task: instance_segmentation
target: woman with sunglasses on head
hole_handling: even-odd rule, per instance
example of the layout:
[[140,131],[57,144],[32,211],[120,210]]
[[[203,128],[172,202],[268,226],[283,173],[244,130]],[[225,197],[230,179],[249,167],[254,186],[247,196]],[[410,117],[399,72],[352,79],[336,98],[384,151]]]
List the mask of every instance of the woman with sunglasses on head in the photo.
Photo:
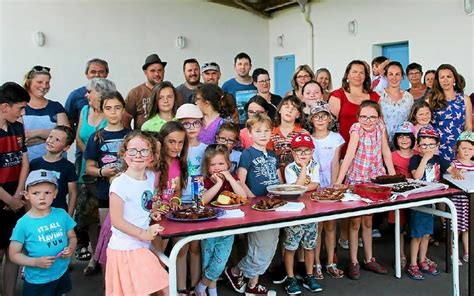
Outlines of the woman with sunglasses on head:
[[35,158],[42,157],[46,152],[46,146],[45,142],[52,128],[58,125],[64,125],[69,126],[69,122],[64,107],[58,102],[49,100],[45,96],[48,92],[50,88],[50,81],[51,79],[50,68],[42,66],[35,66],[26,74],[25,78],[24,87],[28,92],[30,96],[30,100],[25,109],[25,114],[23,117],[23,121],[25,128],[26,143],[28,147],[28,156],[30,161]]
[[309,81],[314,80],[315,77],[313,72],[309,66],[307,65],[301,65],[296,68],[292,78],[291,83],[293,90],[289,91],[285,94],[285,98],[286,97],[291,95],[296,96],[301,100],[303,99],[302,89],[305,84]]
[[332,79],[330,71],[326,68],[320,68],[316,71],[315,76],[315,80],[322,86],[323,90],[323,95],[324,101],[328,102],[332,89]]

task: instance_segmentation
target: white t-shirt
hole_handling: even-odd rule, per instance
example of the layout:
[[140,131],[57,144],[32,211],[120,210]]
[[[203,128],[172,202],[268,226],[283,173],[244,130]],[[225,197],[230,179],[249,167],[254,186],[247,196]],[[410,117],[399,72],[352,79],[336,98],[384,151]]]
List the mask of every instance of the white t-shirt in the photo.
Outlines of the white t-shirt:
[[240,162],[240,158],[242,153],[243,152],[239,151],[233,149],[231,153],[230,154],[231,167],[230,172],[235,173],[238,167]]
[[[301,167],[300,167],[295,163],[297,162],[292,162],[285,167],[285,179],[287,184],[295,184],[301,172]],[[306,176],[310,176],[310,181],[311,183],[315,182],[319,183],[320,181],[320,167],[318,163],[313,159],[312,159],[308,165],[306,167]]]
[[[145,207],[153,197],[154,185],[154,173],[150,171],[146,171],[146,175],[147,179],[142,181],[134,179],[123,173],[112,181],[110,188],[110,192],[117,194],[123,201],[123,218],[130,223],[145,230],[149,228],[150,219],[149,214],[149,210]],[[132,250],[142,248],[149,248],[150,242],[148,241],[143,241],[124,233],[112,226],[112,235],[109,242],[108,247],[114,250]]]
[[332,165],[331,165],[337,148],[343,145],[345,142],[341,135],[337,133],[330,131],[327,137],[323,139],[317,139],[314,137],[312,137],[315,147],[313,154],[313,159],[319,163],[320,167],[320,186],[324,188],[331,185]]
[[188,150],[187,167],[188,165],[188,179],[187,184],[182,193],[182,198],[181,196],[182,203],[188,204],[192,202],[192,176],[202,175],[201,169],[202,159],[203,161],[204,152],[208,145],[204,144],[205,143],[201,143],[197,146],[193,147],[190,146]]

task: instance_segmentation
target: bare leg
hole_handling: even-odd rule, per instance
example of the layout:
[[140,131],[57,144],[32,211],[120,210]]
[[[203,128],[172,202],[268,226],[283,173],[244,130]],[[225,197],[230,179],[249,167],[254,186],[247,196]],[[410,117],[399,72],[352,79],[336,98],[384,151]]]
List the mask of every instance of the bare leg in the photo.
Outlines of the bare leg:
[[365,262],[369,262],[373,257],[372,246],[372,215],[368,216],[363,216],[362,219],[362,235],[364,246]]
[[3,268],[2,294],[4,296],[14,296],[18,275],[19,266],[12,262],[10,260],[7,249],[4,249],[0,251],[0,258],[6,257],[5,258]]
[[351,220],[351,218],[345,218],[339,220],[340,226],[340,239],[344,240],[348,240],[349,238],[349,220]]
[[187,265],[187,255],[189,247],[189,244],[186,244],[179,252],[177,258],[177,263],[176,267],[177,275],[177,286],[178,290],[186,290]]
[[312,275],[313,273],[313,263],[315,259],[314,256],[314,249],[306,250],[305,248],[304,253],[305,257],[305,261],[306,275]]
[[411,238],[410,249],[410,265],[417,265],[417,258],[420,247],[420,245],[422,238],[417,238],[413,237]]
[[284,261],[285,267],[288,277],[294,277],[294,259],[295,251],[286,250],[285,252]]
[[190,253],[190,268],[191,282],[191,286],[194,287],[197,285],[200,279],[201,275],[201,253],[200,242],[198,241],[193,241],[188,245],[190,245],[189,249]]
[[325,236],[325,242],[327,257],[327,265],[333,264],[334,254],[335,249],[336,245],[336,221],[332,220],[334,221],[330,221],[324,222]]
[[400,254],[401,258],[406,258],[405,250],[404,247],[405,235],[404,233],[400,233]]
[[468,231],[463,231],[461,234],[462,241],[463,247],[463,255],[466,254],[470,253],[469,252],[468,241],[469,243]]
[[420,262],[424,262],[426,259],[427,252],[429,243],[429,239],[430,235],[424,235],[421,241],[419,249],[419,258]]
[[357,257],[358,245],[358,235],[360,227],[361,221],[361,217],[350,218],[349,244],[350,248],[350,255],[351,263],[358,263]]
[[[316,265],[320,264],[320,259],[321,243],[321,235],[323,228],[324,230],[324,224],[327,222],[322,222],[318,224],[318,228],[317,230],[318,232],[317,237],[316,246],[314,250],[314,262]],[[327,234],[326,232],[326,236],[327,238]],[[305,251],[306,253],[306,250]]]
[[259,276],[258,275],[250,279],[249,280],[248,285],[252,288],[256,286],[257,285],[259,280]]

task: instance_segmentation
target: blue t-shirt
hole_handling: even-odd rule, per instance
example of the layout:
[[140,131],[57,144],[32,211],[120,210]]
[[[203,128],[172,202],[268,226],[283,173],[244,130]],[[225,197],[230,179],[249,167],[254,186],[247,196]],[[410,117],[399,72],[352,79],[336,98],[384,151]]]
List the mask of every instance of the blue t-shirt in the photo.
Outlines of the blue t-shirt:
[[87,86],[83,86],[77,89],[76,89],[70,93],[66,101],[65,105],[65,109],[69,120],[75,124],[76,125],[78,124],[80,113],[83,107],[88,104],[88,101],[86,96],[87,92]]
[[[430,182],[439,182],[441,178],[446,172],[450,165],[448,162],[438,155],[434,155],[428,162],[425,169],[423,176],[420,180]],[[417,169],[422,159],[422,155],[415,155],[410,158],[409,167],[410,172]]]
[[[29,130],[46,129],[50,129],[54,128],[57,124],[57,115],[60,113],[66,113],[64,107],[58,102],[48,100],[48,104],[44,108],[36,109],[32,108],[28,105],[26,106],[25,111],[25,115],[23,116],[23,120],[25,131]],[[41,157],[46,154],[46,145],[43,141],[43,143],[35,145],[28,147],[28,157],[30,161],[36,158]]]
[[273,151],[268,151],[265,153],[251,146],[247,149],[243,151],[240,160],[239,167],[245,168],[247,170],[247,174],[245,182],[251,192],[257,196],[262,196],[268,193],[266,187],[272,185],[279,184],[278,171],[279,164],[276,156]]
[[238,82],[235,78],[231,78],[223,84],[222,89],[224,92],[229,93],[235,98],[236,105],[238,109],[240,121],[240,124],[244,124],[247,117],[245,113],[244,108],[249,99],[257,94],[257,90],[253,83],[249,84],[242,84]]
[[[125,128],[119,131],[108,131],[104,129],[99,129],[100,137],[96,140],[94,140],[96,133],[92,134],[87,142],[85,153],[85,160],[93,160],[97,162],[99,168],[110,166],[115,164],[118,160],[118,153],[124,137],[132,130]],[[97,177],[97,190],[98,198],[102,200],[109,200],[109,190],[110,184],[107,177]]]
[[57,208],[61,208],[67,211],[68,210],[68,206],[66,198],[69,192],[68,187],[68,183],[73,182],[77,182],[78,177],[77,176],[74,164],[67,159],[63,158],[55,162],[48,162],[42,157],[35,159],[31,161],[30,166],[30,172],[36,170],[42,169],[52,171],[58,180],[58,193],[51,206]]
[[207,145],[201,142],[199,146],[193,147],[190,146],[188,152],[187,164],[188,168],[188,179],[187,184],[182,193],[181,202],[187,204],[192,203],[193,198],[192,195],[192,176],[202,175],[201,170],[201,165],[204,154],[204,152],[207,147]]
[[[12,241],[16,241],[22,244],[27,256],[35,258],[46,256],[55,256],[63,250],[69,243],[67,233],[76,226],[76,222],[62,209],[52,207],[49,215],[42,217],[32,217],[27,213],[21,218],[17,222],[10,239]],[[25,266],[25,280],[30,283],[37,284],[47,283],[58,279],[67,271],[71,258],[57,258],[52,266],[46,269],[42,268]]]

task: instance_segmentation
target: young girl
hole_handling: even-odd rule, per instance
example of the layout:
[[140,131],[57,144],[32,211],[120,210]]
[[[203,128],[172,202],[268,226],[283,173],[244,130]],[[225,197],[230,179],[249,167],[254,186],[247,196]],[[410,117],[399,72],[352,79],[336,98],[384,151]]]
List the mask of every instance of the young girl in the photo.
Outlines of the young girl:
[[[224,145],[220,144],[212,144],[206,148],[204,157],[202,170],[205,177],[204,184],[205,191],[202,198],[204,204],[208,203],[218,196],[221,192],[225,190],[233,192],[239,196],[246,197],[246,194],[239,181],[236,175],[230,172],[231,165],[228,148]],[[224,270],[232,248],[234,237],[233,235],[201,240],[202,253],[203,275],[195,290],[196,296],[217,296],[217,287],[216,289],[217,280]],[[207,288],[208,294],[205,293]]]
[[[317,148],[313,151],[313,157],[320,166],[320,184],[321,188],[327,187],[335,182],[339,169],[339,163],[341,147],[345,142],[340,134],[330,131],[329,128],[333,118],[330,112],[329,105],[323,101],[318,101],[312,110],[310,119],[314,127],[313,140]],[[339,278],[343,277],[343,271],[338,268],[334,259],[336,244],[336,220],[319,223],[318,230],[317,244],[315,250],[315,268],[314,272],[316,279],[322,279],[324,278],[320,261],[321,241],[321,234],[324,228],[325,234],[325,243],[327,258],[326,272],[334,278]]]
[[302,133],[309,133],[304,129],[302,127],[302,123],[304,122],[303,105],[297,96],[286,96],[280,103],[277,108],[276,123],[276,127],[273,128],[270,140],[266,148],[274,151],[278,159],[282,175],[287,164],[291,163],[293,159],[290,146],[292,138],[297,134]]
[[176,101],[177,97],[177,92],[171,82],[165,81],[154,86],[150,97],[151,101],[151,108],[148,120],[141,126],[141,130],[155,132],[159,132],[163,125],[167,122],[173,120],[176,114],[177,109],[177,105]]
[[423,127],[431,127],[432,115],[432,113],[430,107],[428,103],[424,101],[418,101],[412,106],[409,117],[409,121],[413,124],[414,124],[415,132],[415,138],[417,135],[419,130]]
[[[358,122],[352,125],[350,132],[350,138],[347,150],[335,184],[341,184],[346,177],[346,183],[351,184],[363,182],[368,182],[373,178],[385,174],[384,163],[387,168],[390,175],[394,175],[395,173],[385,127],[381,118],[381,107],[375,102],[367,100],[361,103],[358,115]],[[351,262],[348,275],[352,279],[358,279],[360,276],[360,266],[357,259],[358,237],[358,233],[362,221],[362,234],[365,258],[364,263],[364,268],[371,271],[382,274],[386,274],[387,270],[380,265],[373,256],[372,251],[372,215],[360,217],[351,218],[349,237]]]
[[226,122],[220,127],[216,136],[216,143],[226,145],[230,153],[229,157],[231,162],[230,172],[235,174],[240,161],[241,151],[236,150],[234,149],[236,145],[239,141],[239,126],[230,122]]
[[[474,172],[474,163],[473,159],[474,155],[474,133],[470,131],[465,131],[460,134],[456,144],[456,151],[457,149],[456,157],[453,161],[449,170],[455,179],[464,179],[464,172]],[[455,203],[458,217],[458,229],[461,233],[462,242],[464,251],[463,253],[462,260],[469,263],[468,240],[469,212],[469,202],[467,196],[457,195],[452,198],[453,202]],[[457,170],[453,170],[454,167]]]
[[139,131],[134,131],[125,138],[119,154],[125,160],[124,173],[112,181],[110,188],[110,214],[112,226],[112,236],[108,245],[107,254],[106,287],[106,295],[148,295],[163,290],[163,294],[167,294],[168,276],[157,257],[149,249],[150,243],[162,229],[159,224],[150,225],[149,211],[146,207],[149,197],[153,196],[154,186],[154,173],[146,169],[154,160],[156,146],[152,138]]
[[[323,95],[324,93],[322,86],[317,82],[312,80],[308,82],[304,85],[302,89],[303,96],[303,100],[304,105],[303,112],[305,116],[309,117],[311,113],[311,109],[315,106],[318,101],[324,101]],[[304,121],[303,127],[311,134],[313,133],[313,126],[310,120]]]
[[195,97],[195,102],[204,115],[203,120],[203,127],[199,135],[199,140],[208,145],[214,143],[216,133],[220,126],[224,122],[224,118],[232,116],[232,107],[224,93],[217,85],[209,84],[204,84],[198,88]]
[[108,214],[109,206],[109,189],[110,185],[109,180],[121,171],[121,162],[118,157],[119,148],[122,143],[123,139],[131,130],[123,127],[122,122],[122,116],[125,109],[125,101],[119,92],[114,92],[105,94],[101,99],[100,108],[107,122],[106,126],[90,136],[85,150],[86,168],[86,174],[97,178],[96,187],[98,202],[100,226],[102,226],[94,257],[94,261],[91,260],[83,273],[87,275],[95,271],[95,262],[99,262],[102,266],[102,271],[105,276],[106,251],[107,245],[111,235],[110,228],[104,227],[105,218]]
[[[411,173],[409,170],[409,163],[410,159],[413,155],[413,151],[416,141],[414,134],[414,125],[410,122],[403,122],[394,130],[393,145],[395,149],[392,153],[392,158],[394,165],[395,172],[398,174],[403,174],[407,178],[412,178]],[[405,268],[407,261],[404,246],[404,240],[406,233],[406,229],[401,229],[400,238],[400,254],[401,270]],[[400,224],[402,228],[405,228],[407,224],[406,217],[406,213],[404,210],[400,210]],[[395,215],[393,211],[390,211],[388,217],[388,223],[395,224]]]

